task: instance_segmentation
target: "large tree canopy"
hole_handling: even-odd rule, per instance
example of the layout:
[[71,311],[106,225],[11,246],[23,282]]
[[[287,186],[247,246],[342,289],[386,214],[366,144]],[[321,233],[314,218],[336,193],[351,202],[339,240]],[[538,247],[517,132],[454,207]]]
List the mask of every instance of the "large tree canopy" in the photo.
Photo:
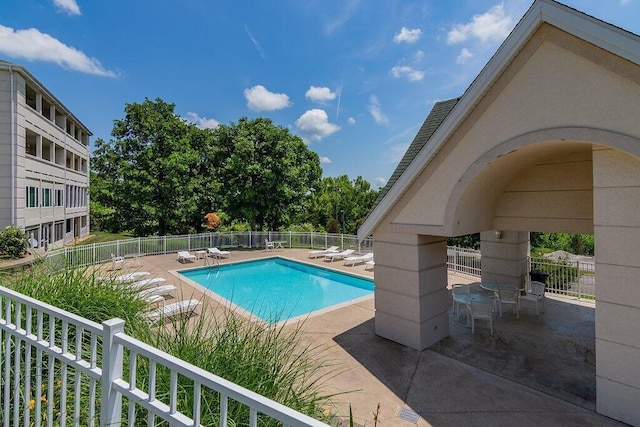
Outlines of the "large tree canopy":
[[97,204],[114,209],[117,220],[110,226],[133,232],[137,235],[164,234],[175,234],[193,230],[202,223],[203,214],[196,213],[200,205],[199,201],[204,198],[211,203],[210,196],[203,194],[202,187],[205,181],[201,174],[206,169],[201,154],[211,148],[213,138],[204,131],[187,123],[174,113],[174,106],[159,99],[152,101],[147,99],[142,103],[127,104],[125,108],[125,118],[114,122],[112,135],[115,139],[108,143],[98,138],[92,160],[92,197]]
[[215,132],[218,149],[218,161],[226,204],[225,212],[230,216],[247,220],[253,229],[261,229],[265,227],[274,230],[285,224],[289,224],[293,215],[301,209],[303,199],[317,187],[322,173],[318,155],[308,149],[301,138],[291,134],[288,129],[273,124],[271,120],[264,118],[249,119],[241,118],[238,122],[219,126]]
[[271,120],[263,118],[252,119],[241,118],[238,122],[219,126],[216,130],[198,128],[176,114],[173,105],[158,99],[151,101],[147,99],[142,103],[126,104],[124,119],[115,121],[112,133],[113,139],[108,142],[98,139],[93,153],[91,186],[92,210],[99,225],[111,231],[129,231],[137,235],[168,234],[180,234],[204,229],[204,216],[210,212],[221,212],[238,222],[245,221],[251,224],[252,229],[277,229],[290,223],[293,217],[300,213],[307,199],[316,189],[320,181],[321,171],[318,155],[310,150],[299,137],[293,135],[285,128],[273,124]]

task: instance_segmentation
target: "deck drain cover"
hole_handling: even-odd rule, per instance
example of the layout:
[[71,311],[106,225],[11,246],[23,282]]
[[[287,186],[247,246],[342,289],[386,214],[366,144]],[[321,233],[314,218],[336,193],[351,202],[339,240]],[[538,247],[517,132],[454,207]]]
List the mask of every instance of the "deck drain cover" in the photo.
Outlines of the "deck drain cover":
[[411,409],[406,407],[405,407],[400,410],[400,411],[398,415],[398,418],[415,424],[417,423],[419,418],[419,414]]

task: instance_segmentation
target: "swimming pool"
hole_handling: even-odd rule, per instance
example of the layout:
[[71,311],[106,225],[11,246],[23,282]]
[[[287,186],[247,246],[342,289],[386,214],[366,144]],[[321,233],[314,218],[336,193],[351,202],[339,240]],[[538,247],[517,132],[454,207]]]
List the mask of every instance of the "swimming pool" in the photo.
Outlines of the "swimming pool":
[[219,296],[269,323],[276,323],[280,321],[288,320],[359,299],[373,294],[374,285],[372,280],[333,271],[281,258],[264,259],[230,264],[220,266],[194,269],[177,272],[182,276],[210,290]]

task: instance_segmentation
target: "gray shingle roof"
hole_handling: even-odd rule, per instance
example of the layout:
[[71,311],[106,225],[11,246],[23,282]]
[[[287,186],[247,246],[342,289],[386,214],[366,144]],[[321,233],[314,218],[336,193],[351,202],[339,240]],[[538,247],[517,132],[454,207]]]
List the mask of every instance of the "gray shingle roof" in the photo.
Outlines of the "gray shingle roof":
[[374,210],[420,151],[426,144],[457,103],[460,98],[456,98],[439,102],[434,105],[431,111],[427,117],[407,150],[385,186],[381,190],[377,198],[372,207],[370,212]]

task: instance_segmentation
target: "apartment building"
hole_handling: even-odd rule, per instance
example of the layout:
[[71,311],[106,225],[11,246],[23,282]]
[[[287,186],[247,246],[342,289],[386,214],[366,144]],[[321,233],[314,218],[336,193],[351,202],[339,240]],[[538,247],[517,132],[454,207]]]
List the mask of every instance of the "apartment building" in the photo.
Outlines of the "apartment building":
[[0,228],[15,225],[25,230],[33,247],[44,245],[57,247],[89,233],[89,139],[92,134],[82,122],[72,113],[23,66],[0,60]]

